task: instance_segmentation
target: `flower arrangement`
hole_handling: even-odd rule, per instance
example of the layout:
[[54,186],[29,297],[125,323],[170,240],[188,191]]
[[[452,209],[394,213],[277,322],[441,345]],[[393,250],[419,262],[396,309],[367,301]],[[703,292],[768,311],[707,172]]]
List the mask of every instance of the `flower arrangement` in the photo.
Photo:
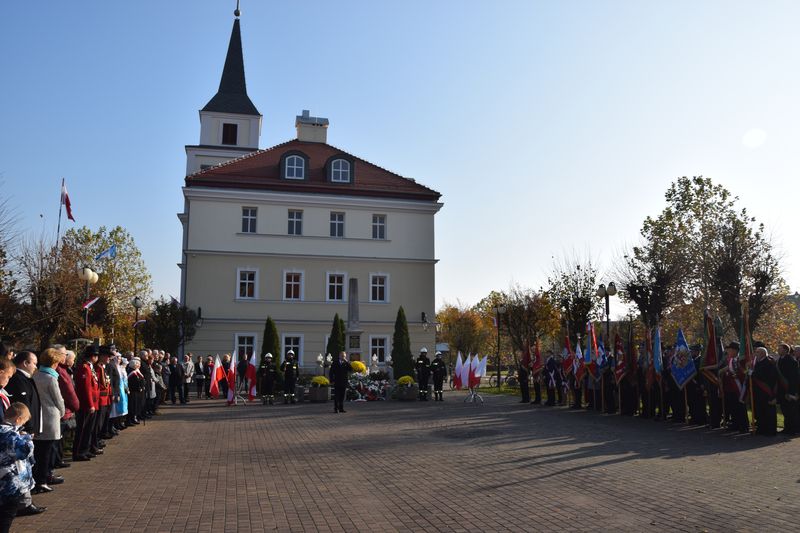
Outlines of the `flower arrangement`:
[[410,376],[407,375],[400,377],[397,381],[398,386],[402,386],[409,387],[411,386],[415,383],[413,378]]
[[363,362],[359,361],[352,361],[351,364],[351,369],[356,373],[360,374],[364,374],[367,372],[367,368],[365,364]]
[[312,378],[311,382],[311,386],[314,387],[326,387],[330,385],[329,379],[324,376],[316,376]]
[[375,380],[365,374],[352,374],[349,379],[346,397],[350,401],[366,401],[385,400],[389,386],[388,381],[384,380]]

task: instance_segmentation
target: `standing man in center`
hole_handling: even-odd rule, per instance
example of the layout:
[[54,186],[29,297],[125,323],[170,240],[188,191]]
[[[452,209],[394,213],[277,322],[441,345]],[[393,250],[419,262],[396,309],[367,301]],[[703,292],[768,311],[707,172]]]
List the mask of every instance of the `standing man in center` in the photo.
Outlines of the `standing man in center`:
[[94,365],[98,358],[98,350],[96,346],[90,345],[85,348],[81,363],[75,372],[75,388],[79,401],[79,409],[76,415],[76,428],[73,446],[73,461],[86,461],[95,456],[90,449],[92,428],[93,428],[97,410],[99,406],[99,387],[97,375],[94,369]]
[[345,351],[341,351],[337,360],[331,364],[329,375],[330,380],[334,385],[334,398],[335,404],[334,409],[334,413],[345,412],[343,405],[345,395],[348,382],[348,376],[351,371],[351,366],[347,359],[347,355]]
[[447,375],[447,369],[446,365],[442,359],[442,355],[440,351],[435,352],[435,358],[430,367],[433,376],[434,388],[434,397],[435,401],[443,401],[443,386],[444,380]]
[[423,347],[420,352],[420,354],[416,362],[416,368],[419,386],[419,401],[428,401],[428,384],[431,368],[431,363],[427,356],[427,348]]

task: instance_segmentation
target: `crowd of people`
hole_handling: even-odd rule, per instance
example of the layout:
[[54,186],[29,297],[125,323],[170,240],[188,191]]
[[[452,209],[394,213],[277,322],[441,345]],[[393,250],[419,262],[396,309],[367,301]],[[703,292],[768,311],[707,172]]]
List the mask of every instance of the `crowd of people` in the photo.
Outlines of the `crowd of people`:
[[[791,436],[800,431],[800,409],[797,404],[800,391],[800,346],[778,345],[776,354],[770,354],[767,346],[759,342],[753,342],[753,360],[748,363],[740,359],[740,342],[733,341],[725,345],[723,357],[711,367],[703,365],[702,345],[689,346],[689,354],[696,372],[681,386],[673,376],[673,358],[679,356],[674,346],[664,346],[662,371],[656,371],[644,352],[628,364],[619,364],[621,353],[610,354],[604,366],[582,372],[562,355],[549,353],[538,372],[520,363],[519,370],[522,402],[552,406],[569,404],[572,409],[586,409],[656,420],[662,420],[742,433],[752,432],[765,436],[777,436],[778,406],[784,421],[782,435]],[[546,390],[546,402],[542,397]]]
[[187,354],[182,362],[161,350],[148,349],[122,354],[112,345],[87,345],[76,361],[76,354],[62,345],[53,345],[38,354],[28,350],[18,351],[3,344],[0,348],[0,533],[8,532],[15,517],[43,513],[47,508],[33,503],[32,495],[52,492],[68,480],[56,471],[71,467],[72,462],[91,461],[103,454],[108,442],[120,436],[124,430],[142,424],[157,413],[160,403],[187,403],[192,383],[198,383],[197,394],[208,393],[197,373],[204,377],[209,373],[201,359],[195,364]]

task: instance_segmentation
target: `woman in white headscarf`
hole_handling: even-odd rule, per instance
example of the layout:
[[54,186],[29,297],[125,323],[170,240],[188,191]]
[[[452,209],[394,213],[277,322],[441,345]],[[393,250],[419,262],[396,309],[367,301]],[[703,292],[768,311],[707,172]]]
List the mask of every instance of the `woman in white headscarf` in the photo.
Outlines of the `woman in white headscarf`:
[[126,368],[128,361],[123,357],[118,355],[116,358],[116,366],[115,370],[119,376],[119,390],[116,399],[112,405],[110,417],[114,420],[114,427],[118,430],[126,429],[125,422],[125,418],[128,413],[128,397],[129,391],[128,384],[128,380]]

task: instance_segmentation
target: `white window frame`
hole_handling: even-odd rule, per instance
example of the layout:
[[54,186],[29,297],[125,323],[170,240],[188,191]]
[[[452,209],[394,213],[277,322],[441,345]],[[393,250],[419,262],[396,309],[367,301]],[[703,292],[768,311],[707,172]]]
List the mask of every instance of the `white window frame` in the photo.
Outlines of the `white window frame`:
[[[238,267],[236,271],[235,290],[235,300],[257,300],[259,297],[259,269],[256,267]],[[254,297],[240,296],[241,272],[254,272]]]
[[[242,233],[253,234],[257,233],[257,223],[258,207],[242,206],[242,218],[241,216],[242,226],[243,226],[246,219],[248,222],[248,230],[250,225],[250,220],[252,222],[253,231],[244,231],[244,226],[242,229]],[[245,210],[250,210],[253,212],[253,216],[245,215]]]
[[[383,272],[370,272],[369,277],[369,303],[390,303],[390,274]],[[372,298],[373,278],[377,276],[381,276],[385,277],[385,284],[384,288],[385,298],[384,300],[375,300]]]
[[[348,160],[339,158],[332,161],[331,166],[331,182],[336,183],[350,183],[351,179],[351,164]],[[337,169],[337,162],[341,166]],[[346,168],[341,168],[342,166],[346,166]]]
[[285,361],[285,356],[287,352],[286,337],[296,337],[300,339],[299,346],[295,353],[295,360],[301,367],[303,362],[304,346],[304,334],[300,333],[294,333],[288,332],[281,334],[281,362]]
[[[292,302],[304,301],[304,296],[305,274],[304,270],[300,269],[283,269],[281,284],[282,296],[283,301]],[[286,297],[286,274],[300,274],[300,299],[290,298]]]
[[240,360],[238,359],[242,354],[238,354],[239,337],[253,337],[254,344],[253,345],[253,353],[258,353],[258,334],[254,332],[236,332],[233,336],[233,348],[231,354],[233,355],[235,354],[237,358],[236,360],[232,360],[231,364],[236,364]]
[[[387,240],[387,227],[388,225],[387,220],[388,218],[386,214],[377,213],[373,213],[372,215],[371,236],[373,240]],[[383,231],[383,237],[375,237],[375,227],[382,227]],[[383,223],[379,224],[375,222],[375,217],[379,217],[383,217]]]
[[378,361],[378,365],[385,365],[385,358],[391,354],[391,336],[387,335],[369,335],[369,358],[370,364],[373,353],[372,341],[375,339],[382,339],[385,341],[384,354],[384,361]]
[[[304,180],[306,167],[305,160],[303,157],[296,154],[286,156],[284,163],[284,175],[285,179],[298,180]],[[289,176],[291,167],[294,176]],[[299,169],[301,176],[297,176],[298,169]],[[299,164],[295,163],[299,160]]]
[[[287,209],[287,235],[294,236],[302,236],[303,234],[304,211],[300,209]],[[295,223],[295,229],[298,222],[299,222],[300,229],[300,233],[293,233],[289,231],[289,224],[293,222]],[[292,219],[291,217],[293,213],[299,213],[299,219]]]
[[[343,303],[347,302],[348,296],[348,276],[347,272],[337,271],[326,271],[324,280],[325,294],[325,301],[335,303]],[[329,293],[330,285],[330,279],[329,279],[331,275],[342,275],[343,277],[342,296],[341,300],[330,299],[330,291]]]
[[[334,222],[336,225],[341,227],[341,235],[330,235],[331,238],[345,238],[345,222],[346,218],[345,216],[345,212],[339,211],[331,211],[329,215],[329,231],[333,227]],[[341,216],[341,221],[334,221],[333,219],[334,215]]]

